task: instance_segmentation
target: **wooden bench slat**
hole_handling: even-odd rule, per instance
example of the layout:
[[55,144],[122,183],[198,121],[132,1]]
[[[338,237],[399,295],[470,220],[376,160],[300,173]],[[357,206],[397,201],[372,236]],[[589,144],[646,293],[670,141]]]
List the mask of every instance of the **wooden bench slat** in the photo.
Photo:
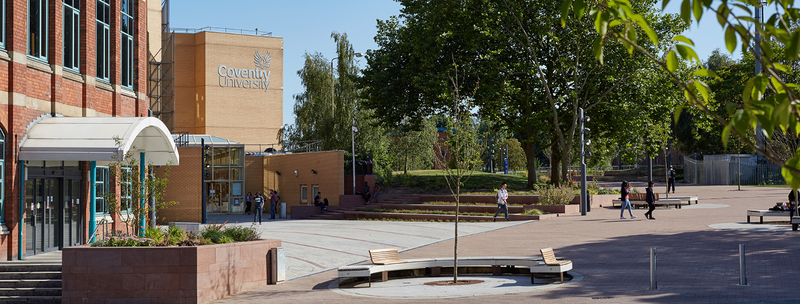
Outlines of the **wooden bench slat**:
[[399,254],[396,248],[389,248],[386,249],[369,250],[371,260],[373,264],[380,265],[385,265],[403,263],[407,262],[399,259]]

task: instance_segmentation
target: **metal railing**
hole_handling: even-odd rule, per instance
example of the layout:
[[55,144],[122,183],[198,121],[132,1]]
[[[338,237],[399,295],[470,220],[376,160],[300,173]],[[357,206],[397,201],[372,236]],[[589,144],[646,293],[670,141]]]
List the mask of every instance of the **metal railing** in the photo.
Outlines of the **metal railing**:
[[87,245],[94,235],[95,237],[98,230],[101,226],[103,227],[103,231],[102,238],[104,240],[107,234],[107,227],[108,221],[104,218],[99,221],[96,226],[93,232],[90,234],[88,239],[86,243],[87,243]]
[[269,155],[276,154],[304,153],[309,152],[318,152],[324,150],[324,142],[321,140],[315,140],[313,141],[287,142],[287,143],[259,144],[245,144],[245,152],[247,156]]
[[254,30],[240,29],[220,27],[204,27],[200,28],[170,28],[173,32],[178,33],[191,33],[191,34],[208,31],[209,32],[232,33],[251,35],[258,36],[272,36],[272,32],[261,31],[263,32],[260,35],[257,28]]

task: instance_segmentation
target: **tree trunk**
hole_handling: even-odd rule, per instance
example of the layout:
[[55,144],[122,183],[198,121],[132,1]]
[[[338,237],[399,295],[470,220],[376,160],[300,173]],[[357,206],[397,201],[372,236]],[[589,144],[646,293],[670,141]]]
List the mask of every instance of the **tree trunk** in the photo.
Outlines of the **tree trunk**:
[[[454,276],[454,284],[458,284],[458,227],[459,217],[460,195],[460,186],[461,185],[457,184],[456,189],[456,202],[455,225],[454,249],[454,266],[453,270]],[[460,183],[460,175],[458,180]]]
[[554,143],[551,147],[551,159],[550,163],[551,171],[551,182],[554,186],[558,187],[560,184],[559,180],[560,176],[558,167],[560,163],[561,159],[561,154],[559,146]]
[[537,172],[535,171],[534,162],[536,158],[536,148],[534,143],[526,143],[522,145],[524,146],[524,151],[526,155],[528,176],[527,181],[527,190],[533,190],[534,185],[537,183]]

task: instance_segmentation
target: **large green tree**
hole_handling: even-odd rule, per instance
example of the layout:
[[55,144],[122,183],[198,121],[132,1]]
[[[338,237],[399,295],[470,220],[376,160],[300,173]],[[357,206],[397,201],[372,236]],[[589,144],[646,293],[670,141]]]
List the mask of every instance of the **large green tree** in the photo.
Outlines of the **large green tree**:
[[[379,22],[376,40],[380,48],[367,53],[368,67],[361,78],[366,100],[365,104],[383,118],[382,122],[391,126],[402,120],[415,121],[450,108],[446,75],[452,74],[452,63],[457,63],[464,73],[463,91],[475,91],[474,103],[479,114],[484,118],[498,122],[509,131],[517,135],[526,155],[528,170],[534,165],[534,158],[544,149],[550,148],[554,181],[558,184],[558,177],[565,178],[567,169],[573,158],[578,123],[577,110],[583,106],[590,115],[597,114],[592,123],[596,129],[619,131],[613,136],[618,136],[626,130],[619,128],[621,120],[642,120],[650,118],[646,111],[632,111],[625,105],[654,103],[633,92],[641,91],[639,71],[651,67],[640,57],[618,56],[602,65],[594,59],[592,41],[598,36],[591,21],[577,18],[571,19],[562,28],[558,15],[558,3],[551,1],[532,1],[514,0],[490,2],[477,0],[451,1],[400,0],[403,6],[401,17]],[[674,17],[653,14],[647,17],[655,24],[664,43],[681,30],[682,24]],[[622,55],[628,52],[619,45],[607,52]],[[653,1],[636,1],[643,8],[649,8]],[[532,187],[536,180],[534,175],[529,175],[528,186]],[[664,49],[667,45],[651,45],[651,49]]]
[[373,111],[362,107],[358,89],[355,82],[360,69],[356,65],[354,52],[346,33],[341,34],[333,32],[331,36],[336,44],[337,57],[332,60],[336,63],[335,70],[331,70],[331,61],[319,53],[305,54],[305,64],[297,73],[305,90],[295,96],[294,113],[296,117],[294,125],[285,125],[279,133],[284,149],[305,141],[322,140],[325,150],[344,150],[348,160],[352,149],[352,125],[359,129],[355,136],[356,153],[361,158],[372,156],[379,174],[386,176],[390,171],[391,159],[387,152],[387,141],[384,129],[378,124]]

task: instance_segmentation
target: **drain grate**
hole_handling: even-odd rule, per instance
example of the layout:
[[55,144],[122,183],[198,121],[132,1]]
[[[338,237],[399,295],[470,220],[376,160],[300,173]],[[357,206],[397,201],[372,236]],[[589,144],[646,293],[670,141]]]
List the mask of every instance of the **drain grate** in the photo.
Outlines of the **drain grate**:
[[613,299],[613,297],[601,296],[597,297],[592,297],[591,299],[597,300],[608,299]]

